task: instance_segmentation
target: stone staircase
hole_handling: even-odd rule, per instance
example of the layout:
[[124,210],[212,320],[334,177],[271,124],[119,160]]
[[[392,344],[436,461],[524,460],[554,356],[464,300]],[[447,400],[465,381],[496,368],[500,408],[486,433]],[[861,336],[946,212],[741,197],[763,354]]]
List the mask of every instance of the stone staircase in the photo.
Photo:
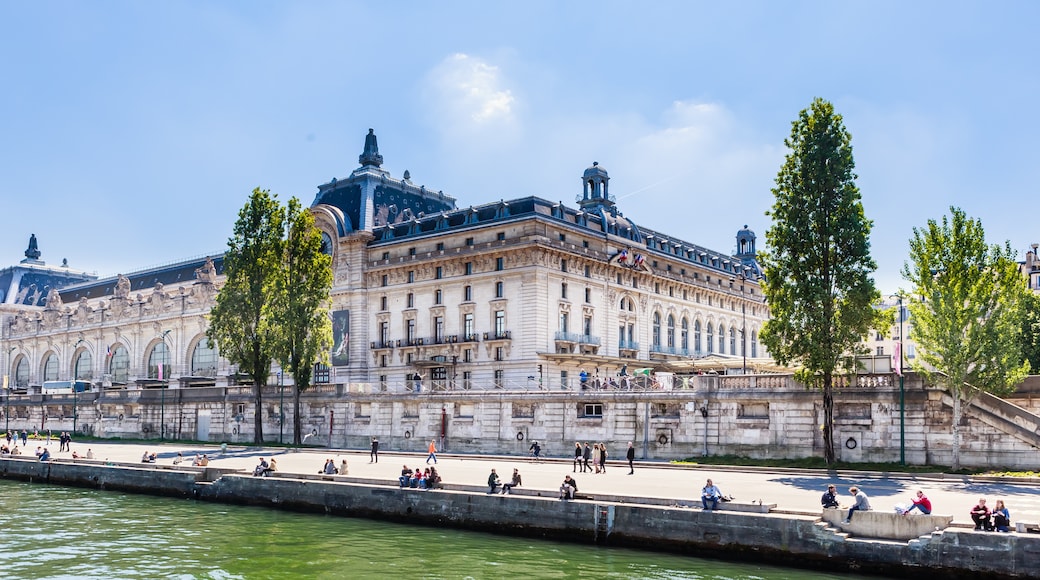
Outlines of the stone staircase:
[[[1004,433],[1036,448],[1040,448],[1040,416],[1001,398],[978,390],[969,405],[970,412],[978,419],[984,423]],[[942,396],[943,404],[952,408],[953,404],[953,397],[949,394],[944,392]]]

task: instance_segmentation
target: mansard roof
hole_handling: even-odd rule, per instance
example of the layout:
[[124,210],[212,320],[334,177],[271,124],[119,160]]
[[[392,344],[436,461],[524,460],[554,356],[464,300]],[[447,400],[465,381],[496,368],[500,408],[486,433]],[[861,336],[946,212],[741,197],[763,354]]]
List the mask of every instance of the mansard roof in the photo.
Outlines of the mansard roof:
[[[195,281],[198,270],[204,267],[208,259],[212,260],[217,275],[223,274],[223,254],[200,257],[130,273],[124,275],[130,282],[130,293],[154,288],[157,284],[170,285],[182,284]],[[114,295],[121,275],[78,284],[62,289],[60,295],[64,304],[78,301],[82,298],[93,299]]]

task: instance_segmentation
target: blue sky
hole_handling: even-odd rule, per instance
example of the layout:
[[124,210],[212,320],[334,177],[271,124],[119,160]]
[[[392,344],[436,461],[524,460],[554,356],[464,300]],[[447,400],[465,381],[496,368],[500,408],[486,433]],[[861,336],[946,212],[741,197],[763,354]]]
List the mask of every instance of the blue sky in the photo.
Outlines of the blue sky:
[[793,119],[818,96],[832,101],[850,129],[865,211],[874,224],[871,239],[880,290],[896,291],[912,230],[958,206],[983,221],[990,243],[1010,241],[1021,257],[1040,234],[1028,230],[1040,175],[1036,143],[1040,121],[1035,109],[1040,88],[1040,4],[1033,2],[451,2],[109,2],[2,2],[0,12],[0,265],[20,261],[30,233],[37,234],[44,260],[109,275],[223,250],[238,210],[254,186],[311,203],[318,185],[355,170],[368,127],[376,129],[386,170],[456,197],[460,206],[531,195],[573,204],[583,170],[596,160],[608,170],[621,211],[637,223],[719,251],[734,251],[735,232],[747,223],[763,243],[773,186]]

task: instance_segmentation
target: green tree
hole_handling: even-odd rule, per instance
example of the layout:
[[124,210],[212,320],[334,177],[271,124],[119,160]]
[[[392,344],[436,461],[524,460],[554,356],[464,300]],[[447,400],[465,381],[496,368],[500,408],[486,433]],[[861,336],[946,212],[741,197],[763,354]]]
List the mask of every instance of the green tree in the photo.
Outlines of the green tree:
[[1021,351],[1022,309],[1027,291],[1010,244],[987,246],[981,221],[969,218],[960,208],[951,207],[951,217],[943,216],[941,223],[930,219],[924,229],[914,228],[910,244],[909,260],[903,267],[903,277],[914,286],[913,293],[923,299],[908,303],[913,323],[910,336],[918,346],[918,356],[914,363],[915,370],[924,374],[929,381],[947,387],[953,400],[952,432],[953,436],[952,459],[954,469],[960,469],[960,451],[962,404],[969,403],[980,390],[999,395],[1008,392],[1029,373],[1029,362],[1023,360]]
[[286,216],[287,236],[284,246],[283,267],[278,282],[276,316],[279,338],[277,352],[282,368],[288,370],[294,379],[293,398],[294,413],[293,442],[297,445],[301,444],[300,394],[310,387],[315,363],[328,364],[329,352],[332,342],[332,330],[327,305],[333,280],[330,256],[322,252],[322,238],[311,213],[295,197],[289,200]]
[[216,343],[222,356],[250,377],[253,386],[254,402],[254,443],[263,445],[262,402],[262,389],[267,383],[277,339],[277,325],[273,324],[272,317],[282,265],[284,210],[276,197],[268,191],[257,188],[252,193],[247,203],[240,211],[224,259],[225,283],[216,297],[216,303],[209,316],[211,322],[206,336]]
[[823,434],[824,456],[828,464],[835,461],[833,441],[833,411],[834,375],[855,372],[856,355],[866,351],[860,342],[870,329],[883,327],[884,314],[873,307],[880,297],[870,275],[877,267],[870,254],[869,234],[873,223],[866,218],[855,179],[851,137],[831,103],[818,98],[792,124],[792,133],[785,143],[790,151],[776,179],[774,206],[767,214],[774,220],[766,235],[767,249],[762,257],[765,279],[763,292],[770,307],[771,316],[762,329],[761,340],[778,363],[797,365],[796,377],[808,386],[823,390]]
[[1033,292],[1027,292],[1025,298],[1023,309],[1022,328],[1022,352],[1024,360],[1029,361],[1031,370],[1040,368],[1040,294]]

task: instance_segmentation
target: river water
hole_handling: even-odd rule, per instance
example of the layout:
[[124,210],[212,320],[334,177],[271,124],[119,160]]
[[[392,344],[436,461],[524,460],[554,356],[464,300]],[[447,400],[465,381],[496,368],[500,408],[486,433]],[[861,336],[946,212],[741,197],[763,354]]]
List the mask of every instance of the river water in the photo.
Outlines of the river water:
[[823,574],[784,568],[723,562],[656,553],[535,540],[469,532],[200,502],[0,480],[0,577],[7,579],[134,579],[141,578],[218,579],[249,578],[389,578],[404,580],[427,578],[468,579],[530,578],[649,579],[851,579],[863,576]]

